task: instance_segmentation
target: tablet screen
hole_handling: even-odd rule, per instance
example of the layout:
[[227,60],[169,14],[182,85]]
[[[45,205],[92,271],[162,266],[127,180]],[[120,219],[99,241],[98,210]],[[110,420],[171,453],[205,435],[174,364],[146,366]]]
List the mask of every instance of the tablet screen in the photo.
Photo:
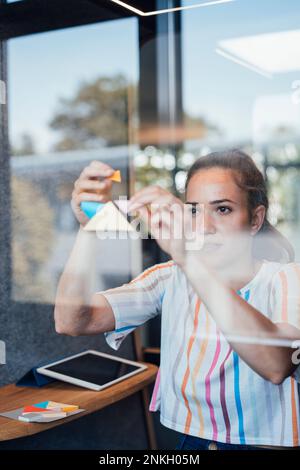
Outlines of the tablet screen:
[[94,354],[88,353],[46,368],[47,370],[62,374],[70,377],[92,383],[101,386],[107,383],[122,377],[123,376],[132,372],[140,369],[139,367]]

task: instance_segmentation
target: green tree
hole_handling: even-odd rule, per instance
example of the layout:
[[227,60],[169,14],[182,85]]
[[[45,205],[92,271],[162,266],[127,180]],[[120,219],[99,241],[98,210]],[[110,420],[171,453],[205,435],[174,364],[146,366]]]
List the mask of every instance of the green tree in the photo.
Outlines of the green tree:
[[129,109],[131,105],[129,101],[129,97],[134,95],[135,89],[134,85],[129,84],[126,78],[122,75],[117,75],[112,77],[100,77],[93,81],[82,83],[73,97],[69,99],[63,98],[60,99],[59,108],[55,115],[49,124],[51,129],[60,132],[61,136],[54,149],[60,151],[85,148],[86,149],[96,148],[105,145],[120,145],[128,143],[128,135]]

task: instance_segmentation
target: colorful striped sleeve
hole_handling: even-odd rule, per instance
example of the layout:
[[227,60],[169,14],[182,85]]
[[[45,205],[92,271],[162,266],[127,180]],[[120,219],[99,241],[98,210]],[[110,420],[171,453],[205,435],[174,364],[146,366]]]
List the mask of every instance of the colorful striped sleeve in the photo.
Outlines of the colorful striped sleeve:
[[115,317],[115,330],[104,333],[105,338],[110,347],[117,350],[128,334],[129,334],[136,328],[160,313],[163,298],[167,283],[173,273],[174,261],[163,263],[155,265],[145,271],[130,282],[119,287],[100,292],[107,299],[111,306]]
[[[300,263],[289,263],[280,268],[273,278],[271,293],[271,302],[272,320],[276,323],[288,323],[299,329],[299,341],[300,339]],[[294,376],[299,383],[300,381],[300,363],[294,374]],[[299,358],[300,354],[295,355]]]

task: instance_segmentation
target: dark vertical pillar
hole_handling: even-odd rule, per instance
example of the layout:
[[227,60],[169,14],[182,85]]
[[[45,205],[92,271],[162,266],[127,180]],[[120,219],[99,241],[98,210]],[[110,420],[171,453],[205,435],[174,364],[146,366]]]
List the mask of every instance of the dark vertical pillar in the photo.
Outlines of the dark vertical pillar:
[[[181,12],[161,14],[155,16],[139,18],[139,52],[140,70],[139,93],[139,114],[141,135],[147,135],[147,131],[151,130],[150,134],[157,137],[146,142],[143,137],[141,146],[154,145],[162,149],[166,148],[176,156],[180,145],[176,139],[172,141],[172,130],[181,127],[183,121],[182,88]],[[163,261],[167,259],[165,254],[160,250],[155,241],[150,239],[144,241],[143,245],[146,261],[144,266]],[[157,0],[157,10],[179,6],[180,2],[176,0]],[[170,140],[163,138],[164,130],[170,135]],[[177,167],[173,171],[173,181],[174,181]],[[173,192],[177,191],[173,182]]]
[[10,234],[11,227],[10,220],[10,175],[9,152],[8,124],[7,85],[7,46],[6,41],[0,41],[0,72],[1,88],[0,119],[0,222],[0,311],[8,306],[10,298],[11,274],[11,257]]
[[[174,147],[174,142],[160,141],[160,129],[171,129],[181,125],[183,120],[182,97],[182,74],[181,51],[181,13],[160,14],[156,16],[139,18],[139,37],[140,49],[139,53],[140,67],[139,106],[140,127],[141,131],[151,128],[158,128],[157,139],[147,142],[143,141],[143,145],[152,144],[160,146]],[[179,2],[175,0],[157,0],[157,10],[178,6]]]
[[[163,126],[169,125],[172,128],[182,124],[182,78],[181,49],[181,13],[171,13],[167,14],[158,15],[157,20],[157,52],[157,86],[158,118],[159,124]],[[158,8],[169,8],[177,6],[178,2],[167,0],[158,0]]]
[[[139,114],[141,135],[147,130],[152,129],[151,136],[158,137],[147,141],[143,138],[140,146],[154,145],[162,149],[167,149],[176,156],[178,152],[180,144],[176,138],[172,140],[172,131],[181,127],[183,122],[182,87],[181,12],[161,14],[155,16],[139,18],[139,39],[140,45],[139,49],[140,69],[139,96]],[[155,240],[145,239],[143,243],[144,267],[167,260],[167,255],[161,251]],[[149,323],[147,332],[148,342],[151,346],[160,346],[160,320],[158,316]],[[171,8],[181,5],[177,0],[157,0],[157,9]],[[170,140],[163,138],[166,134],[170,136]],[[177,168],[173,172],[173,181],[174,181]],[[173,182],[173,191],[177,191]]]

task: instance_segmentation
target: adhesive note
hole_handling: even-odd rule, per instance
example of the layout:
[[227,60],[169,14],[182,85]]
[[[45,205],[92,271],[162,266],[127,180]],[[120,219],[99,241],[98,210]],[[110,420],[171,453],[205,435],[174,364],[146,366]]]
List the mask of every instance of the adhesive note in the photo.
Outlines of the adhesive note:
[[29,406],[28,406],[24,408],[24,412],[36,412],[40,411],[44,412],[44,411],[48,412],[49,411],[55,410],[66,412],[77,410],[80,407],[76,405],[71,405],[69,404],[51,401],[47,401]]
[[133,227],[129,223],[124,215],[118,209],[113,202],[108,202],[103,209],[99,212],[88,222],[84,228],[84,230],[89,231],[109,231],[113,232],[120,231],[126,231],[124,232],[134,231]]
[[109,179],[115,182],[121,182],[121,175],[120,170],[116,170],[113,174],[113,175],[109,177]]
[[85,214],[88,218],[91,218],[99,211],[105,206],[105,203],[101,203],[93,201],[82,201],[80,205],[81,209]]
[[[19,420],[27,422],[49,422],[64,418],[66,416],[54,417],[52,412],[50,410],[50,412],[47,416],[45,412],[44,417],[38,416],[41,414],[39,413],[35,413],[30,417],[32,418],[28,418],[29,414],[23,416],[22,414],[23,412],[23,408],[19,408],[17,409],[5,412],[0,412],[0,416],[11,419],[15,420]],[[64,413],[64,415],[69,416],[80,413],[85,410],[83,409],[79,409],[68,413]]]
[[[96,213],[104,207],[105,203],[101,203],[93,201],[82,201],[80,204],[81,209],[85,214],[87,217],[91,219]],[[115,182],[121,182],[121,175],[120,170],[116,170],[113,174],[113,175],[109,177],[107,178]]]
[[47,408],[50,409],[54,408],[55,409],[59,408],[61,411],[68,412],[76,410],[80,407],[79,406],[62,403],[51,401],[49,401],[48,404]]
[[30,406],[25,406],[23,410],[23,413],[34,412],[47,412],[48,410],[49,409],[45,408],[38,407],[34,405]]
[[47,408],[49,401],[43,401],[45,402],[41,402],[33,405],[31,406],[42,408]]

